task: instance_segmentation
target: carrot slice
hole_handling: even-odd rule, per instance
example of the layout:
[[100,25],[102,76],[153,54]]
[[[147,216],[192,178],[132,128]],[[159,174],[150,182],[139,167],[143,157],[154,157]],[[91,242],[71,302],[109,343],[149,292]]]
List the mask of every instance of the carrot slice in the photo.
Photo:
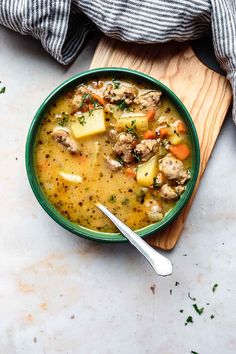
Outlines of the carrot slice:
[[186,133],[187,131],[185,124],[181,121],[179,121],[177,125],[177,129],[178,133]]
[[79,163],[85,163],[83,162],[87,161],[88,158],[84,155],[80,155],[76,156],[75,154],[75,156]]
[[88,111],[89,109],[88,105],[85,105],[81,107],[80,110],[80,111],[84,113]]
[[157,111],[153,108],[154,109],[150,109],[148,112],[147,110],[146,117],[148,121],[152,121],[154,119],[156,112]]
[[170,146],[169,151],[176,157],[181,160],[185,160],[190,154],[190,150],[186,144],[181,144],[174,146]]
[[150,130],[146,130],[148,131],[144,132],[143,137],[143,139],[146,139],[144,140],[149,139],[156,139],[156,135],[154,131]]
[[160,136],[163,138],[170,136],[170,132],[168,128],[160,128],[159,131]]
[[134,171],[135,170],[129,167],[128,166],[125,170],[125,174],[127,177],[131,177],[135,178],[136,176],[136,172]]
[[103,106],[105,103],[104,99],[102,99],[104,98],[94,93],[90,94],[92,95],[93,99],[99,102],[99,104]]

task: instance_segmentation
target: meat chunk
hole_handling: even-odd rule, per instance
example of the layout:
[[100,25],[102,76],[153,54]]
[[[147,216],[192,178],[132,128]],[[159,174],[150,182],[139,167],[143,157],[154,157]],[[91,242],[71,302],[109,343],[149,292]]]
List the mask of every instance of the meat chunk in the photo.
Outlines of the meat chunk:
[[108,167],[113,171],[115,172],[122,168],[122,164],[118,161],[113,159],[112,158],[107,156],[108,157],[105,157],[106,162]]
[[111,129],[108,133],[109,136],[112,141],[115,141],[117,139],[118,133],[115,129]]
[[113,145],[113,150],[116,154],[117,155],[121,157],[124,162],[125,163],[129,164],[130,163],[134,160],[133,151],[136,145],[136,140],[134,136],[132,134],[128,133],[120,133],[114,146]]
[[159,167],[160,171],[164,173],[168,179],[177,179],[182,175],[183,167],[183,162],[173,157],[169,154],[163,158],[159,161]]
[[146,140],[141,140],[141,141],[136,147],[134,151],[137,155],[139,155],[142,162],[144,162],[148,160],[157,152],[158,144],[156,140],[154,139],[150,139]]
[[83,105],[87,105],[91,102],[90,101],[91,98],[89,94],[90,92],[87,86],[85,85],[80,85],[75,91],[74,95],[72,99],[72,103],[75,107],[76,108],[80,109]]
[[103,86],[104,85],[102,81],[98,80],[99,81],[93,81],[92,83],[92,87],[95,89],[101,89]]
[[137,95],[137,91],[138,92],[136,88],[131,86],[122,85],[118,88],[113,88],[113,84],[109,84],[105,90],[103,94],[103,97],[108,101],[112,103],[117,103],[121,101],[123,101],[128,105],[132,103],[134,99]]
[[179,196],[174,187],[169,186],[168,184],[165,184],[161,187],[160,194],[163,199],[170,200],[172,200],[178,198],[178,196]]
[[185,187],[181,185],[175,187],[175,191],[177,192],[179,196],[185,191]]
[[143,108],[154,107],[159,103],[162,92],[160,91],[149,91],[149,92],[139,96],[136,98],[135,98],[134,102],[139,105]]
[[181,185],[185,184],[186,181],[190,179],[190,172],[184,169],[183,168],[182,174],[177,181],[177,183]]
[[149,210],[147,214],[149,220],[153,222],[155,222],[159,221],[163,218],[163,214],[161,205],[157,201],[153,200],[149,201],[146,201],[145,206],[149,208]]
[[57,142],[65,147],[70,153],[75,154],[78,152],[78,147],[76,143],[70,136],[68,131],[61,129],[54,129],[52,135],[56,142]]
[[171,180],[175,180],[180,184],[184,184],[190,177],[190,176],[189,172],[184,169],[183,162],[175,158],[170,154],[169,154],[159,161],[159,170],[164,173],[167,178]]

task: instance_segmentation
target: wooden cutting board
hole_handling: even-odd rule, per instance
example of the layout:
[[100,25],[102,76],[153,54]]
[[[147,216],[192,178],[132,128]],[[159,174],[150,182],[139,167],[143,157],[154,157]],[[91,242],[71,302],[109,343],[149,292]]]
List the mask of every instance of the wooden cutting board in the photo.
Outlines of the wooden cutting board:
[[199,178],[193,194],[187,205],[174,222],[162,231],[150,237],[146,240],[153,246],[166,250],[171,250],[176,244],[179,238],[199,184],[204,171],[232,99],[232,94],[230,85],[225,77],[213,71],[200,62],[194,53],[189,43],[169,43],[158,45],[143,45],[127,43],[123,43],[114,39],[104,37],[100,42],[96,50],[91,64],[91,68],[102,67],[122,67],[134,69],[143,72],[152,76],[159,80],[172,89],[183,102],[191,114],[197,130],[199,139],[201,154],[201,160]]

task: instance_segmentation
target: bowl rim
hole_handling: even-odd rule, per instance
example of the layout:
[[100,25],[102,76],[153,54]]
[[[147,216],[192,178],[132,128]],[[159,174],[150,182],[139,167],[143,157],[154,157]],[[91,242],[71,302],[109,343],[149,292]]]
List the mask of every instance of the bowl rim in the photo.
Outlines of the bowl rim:
[[28,131],[25,148],[25,163],[28,179],[33,192],[39,203],[52,219],[65,229],[78,236],[95,241],[108,242],[127,242],[126,238],[119,233],[106,233],[86,228],[70,221],[56,210],[54,206],[49,202],[40,185],[38,180],[34,163],[34,155],[36,138],[40,124],[46,112],[55,99],[65,90],[68,90],[86,81],[98,76],[103,77],[130,78],[147,83],[157,89],[162,90],[173,103],[187,126],[190,135],[190,139],[192,146],[192,159],[191,178],[187,183],[185,191],[173,208],[165,216],[161,221],[147,226],[136,231],[143,239],[158,232],[164,228],[172,222],[182,210],[187,203],[194,189],[198,177],[200,162],[200,148],[196,129],[192,119],[186,107],[174,92],[164,84],[158,80],[146,74],[132,69],[115,67],[104,67],[102,68],[90,69],[79,73],[67,79],[54,89],[46,98],[39,107],[34,116]]

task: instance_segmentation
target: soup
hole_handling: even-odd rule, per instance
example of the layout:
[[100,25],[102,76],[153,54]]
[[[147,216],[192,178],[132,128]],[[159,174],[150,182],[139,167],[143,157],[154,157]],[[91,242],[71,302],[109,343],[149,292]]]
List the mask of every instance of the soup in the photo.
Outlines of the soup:
[[191,166],[191,145],[188,131],[179,113],[171,102],[162,92],[133,81],[108,78],[102,78],[98,80],[86,82],[68,92],[62,93],[48,110],[42,122],[37,136],[35,148],[35,166],[39,182],[50,203],[65,217],[72,222],[93,230],[105,232],[117,232],[116,228],[96,206],[97,201],[103,204],[112,212],[130,227],[135,230],[157,222],[161,221],[174,206],[185,191],[187,181],[191,178],[190,172]]

